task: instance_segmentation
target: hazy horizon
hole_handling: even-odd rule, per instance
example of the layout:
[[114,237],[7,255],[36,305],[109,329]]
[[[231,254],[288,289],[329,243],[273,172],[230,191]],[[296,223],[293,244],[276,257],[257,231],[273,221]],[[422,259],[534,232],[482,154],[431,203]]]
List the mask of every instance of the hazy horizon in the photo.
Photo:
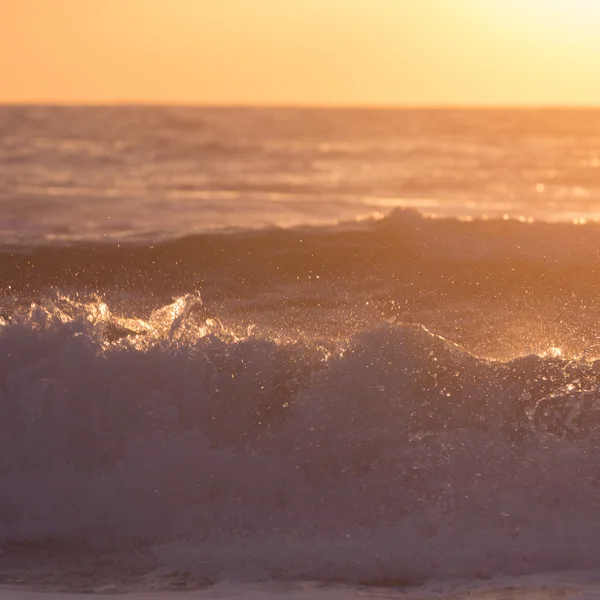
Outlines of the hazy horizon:
[[571,111],[586,110],[593,111],[600,110],[600,104],[486,104],[376,104],[326,103],[322,104],[312,103],[238,103],[232,102],[212,103],[190,102],[164,102],[132,100],[96,102],[92,101],[67,101],[41,100],[39,101],[0,101],[0,107],[46,107],[69,108],[85,107],[96,108],[112,107],[127,108],[145,107],[152,108],[188,108],[211,109],[261,109],[284,110],[322,110],[409,111],[444,111],[448,110],[465,111],[513,111],[546,110]]

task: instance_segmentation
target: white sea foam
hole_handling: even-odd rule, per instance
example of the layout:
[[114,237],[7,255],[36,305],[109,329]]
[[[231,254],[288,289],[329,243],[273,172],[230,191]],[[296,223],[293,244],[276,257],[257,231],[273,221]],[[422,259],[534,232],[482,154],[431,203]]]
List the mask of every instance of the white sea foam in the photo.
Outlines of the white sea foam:
[[207,320],[193,295],[157,311],[148,319],[119,320],[100,300],[86,304],[61,297],[8,320],[0,335],[0,351],[3,357],[0,434],[0,537],[8,549],[16,544],[83,544],[101,552],[148,546],[161,565],[216,580],[313,579],[340,582],[420,581],[427,578],[474,577],[596,566],[599,549],[598,460],[593,439],[540,439],[512,428],[516,418],[526,430],[528,421],[521,403],[531,378],[550,376],[557,369],[574,368],[573,379],[582,380],[595,372],[596,363],[575,365],[550,357],[500,364],[482,360],[418,326],[387,325],[367,331],[338,346],[303,345],[250,336],[239,338]]

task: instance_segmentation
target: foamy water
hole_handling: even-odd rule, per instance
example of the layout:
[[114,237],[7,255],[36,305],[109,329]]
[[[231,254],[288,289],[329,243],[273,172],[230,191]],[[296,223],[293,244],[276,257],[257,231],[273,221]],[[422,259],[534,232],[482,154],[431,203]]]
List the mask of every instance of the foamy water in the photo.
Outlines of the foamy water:
[[600,540],[598,430],[600,423],[600,227],[598,216],[600,112],[341,111],[15,107],[0,109],[1,297],[0,336],[0,582],[52,590],[141,593],[196,589],[198,597],[241,596],[461,598],[473,593],[492,598],[595,597]]

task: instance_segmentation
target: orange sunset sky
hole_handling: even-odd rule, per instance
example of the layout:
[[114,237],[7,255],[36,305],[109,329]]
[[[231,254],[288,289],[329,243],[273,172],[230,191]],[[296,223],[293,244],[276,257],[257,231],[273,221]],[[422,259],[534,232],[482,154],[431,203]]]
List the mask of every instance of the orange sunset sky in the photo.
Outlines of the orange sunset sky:
[[600,0],[0,0],[0,102],[110,103],[115,102],[226,104],[433,105],[600,105]]

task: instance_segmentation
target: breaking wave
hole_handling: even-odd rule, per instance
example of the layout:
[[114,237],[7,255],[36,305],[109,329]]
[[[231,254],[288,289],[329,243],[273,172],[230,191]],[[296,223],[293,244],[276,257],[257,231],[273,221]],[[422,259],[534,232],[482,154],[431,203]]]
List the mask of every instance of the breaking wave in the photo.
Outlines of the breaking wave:
[[481,359],[421,326],[385,323],[341,341],[328,339],[307,341],[234,333],[206,312],[199,295],[186,295],[142,318],[114,315],[100,298],[87,302],[59,294],[20,313],[5,315],[0,330],[0,541],[5,545],[60,542],[102,549],[149,547],[164,564],[212,577],[293,578],[356,581],[410,581],[439,576],[478,576],[597,565],[600,548],[600,463],[593,406],[600,373],[600,361],[566,360],[557,355],[527,356],[504,362]]

